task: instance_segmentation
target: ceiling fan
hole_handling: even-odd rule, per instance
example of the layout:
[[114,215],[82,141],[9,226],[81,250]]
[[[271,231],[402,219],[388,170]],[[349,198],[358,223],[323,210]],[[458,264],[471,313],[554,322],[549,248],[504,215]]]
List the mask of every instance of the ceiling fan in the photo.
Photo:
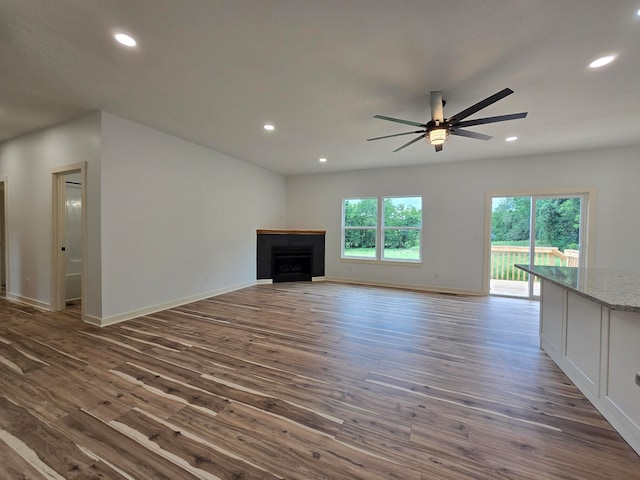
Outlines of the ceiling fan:
[[419,133],[419,136],[396,149],[392,152],[399,151],[425,137],[428,143],[434,145],[436,153],[442,151],[443,145],[450,135],[462,136],[482,140],[490,140],[491,136],[462,129],[472,126],[518,119],[526,117],[528,112],[489,117],[472,120],[462,121],[466,118],[513,93],[512,89],[507,88],[448,118],[444,119],[443,108],[446,102],[442,98],[442,91],[430,91],[431,121],[424,123],[420,123],[376,114],[375,118],[422,128],[419,130],[372,138],[366,139],[368,141]]

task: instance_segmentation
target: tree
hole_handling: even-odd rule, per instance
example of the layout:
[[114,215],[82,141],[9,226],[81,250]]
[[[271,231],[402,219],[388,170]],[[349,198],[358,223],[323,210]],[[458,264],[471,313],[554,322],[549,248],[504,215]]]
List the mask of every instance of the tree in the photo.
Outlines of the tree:
[[377,226],[377,199],[373,198],[369,198],[365,199],[345,200],[345,226]]
[[[549,246],[556,247],[561,251],[578,248],[580,230],[580,198],[544,198],[536,200],[535,242],[537,246]],[[492,241],[520,241],[529,240],[530,236],[531,197],[507,197],[494,200],[492,215]]]
[[[413,205],[408,205],[404,203],[402,198],[384,198],[384,207],[385,248],[409,249],[420,245],[420,230],[409,230],[402,227],[420,227],[422,222],[422,209]],[[376,233],[378,221],[378,200],[374,198],[354,199],[345,200],[344,211],[345,238],[344,243],[346,249],[367,248],[376,248]],[[348,228],[350,227],[370,227],[368,228]],[[385,227],[398,227],[389,229]]]
[[577,249],[579,242],[580,210],[580,202],[578,198],[554,198],[552,199],[541,199],[537,201],[536,208],[536,244],[540,246],[551,246],[558,247],[562,252],[566,249]]
[[388,229],[387,227],[417,227],[421,226],[422,220],[422,209],[415,206],[394,202],[393,199],[385,198],[384,203],[385,248],[408,249],[414,247],[419,246],[420,234],[419,230],[410,230],[399,228]]
[[529,239],[530,229],[530,221],[531,197],[507,197],[500,200],[498,204],[494,206],[492,214],[492,241],[521,241]]
[[345,233],[345,248],[375,248],[377,217],[377,199],[373,198],[361,199],[346,200],[344,209],[345,219],[344,223],[346,227],[373,227],[368,229],[347,229]]

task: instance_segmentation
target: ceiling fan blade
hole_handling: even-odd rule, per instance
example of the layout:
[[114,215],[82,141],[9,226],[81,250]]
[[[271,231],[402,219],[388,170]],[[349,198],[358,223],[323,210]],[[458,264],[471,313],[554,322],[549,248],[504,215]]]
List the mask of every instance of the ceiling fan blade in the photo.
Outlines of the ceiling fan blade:
[[384,136],[372,138],[367,139],[367,141],[377,140],[382,139],[400,136],[404,135],[420,133],[424,133],[426,131],[424,130],[420,130],[416,131],[406,132],[403,133],[395,134]]
[[400,123],[404,124],[409,125],[426,128],[426,124],[423,124],[416,122],[405,120],[395,118],[381,115],[374,115],[374,118]]
[[435,151],[438,152],[442,151],[443,150],[443,146],[442,144],[440,145],[436,145],[435,147]]
[[512,89],[507,88],[483,100],[468,108],[449,118],[449,122],[457,122],[500,100],[513,93],[514,93]]
[[526,117],[528,112],[520,112],[522,113],[511,114],[492,117],[488,117],[484,118],[471,120],[460,122],[455,123],[451,125],[454,128],[463,128],[471,126],[493,123],[512,120],[518,119]]
[[464,130],[451,130],[450,133],[452,135],[462,136],[481,140],[488,140],[494,137],[487,135],[475,132]]
[[442,91],[430,91],[430,97],[431,117],[433,121],[438,121],[441,123],[444,121]]
[[419,136],[405,144],[398,148],[394,150],[393,149],[393,153],[397,152],[414,143],[420,140],[421,139],[426,137],[426,133],[424,134]]

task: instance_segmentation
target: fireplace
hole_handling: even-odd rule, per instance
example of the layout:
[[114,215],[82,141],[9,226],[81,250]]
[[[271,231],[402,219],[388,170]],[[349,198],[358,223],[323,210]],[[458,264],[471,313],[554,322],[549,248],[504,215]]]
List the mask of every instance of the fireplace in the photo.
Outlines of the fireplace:
[[271,280],[272,282],[309,281],[324,277],[325,261],[325,231],[315,230],[257,230],[257,280]]
[[272,247],[272,282],[308,281],[312,280],[311,266],[313,254],[313,248],[295,247]]

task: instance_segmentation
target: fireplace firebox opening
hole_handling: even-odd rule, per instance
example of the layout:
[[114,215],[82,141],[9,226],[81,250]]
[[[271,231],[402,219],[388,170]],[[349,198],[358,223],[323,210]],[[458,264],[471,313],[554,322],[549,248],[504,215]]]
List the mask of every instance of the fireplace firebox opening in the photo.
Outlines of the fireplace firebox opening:
[[272,282],[312,281],[312,268],[313,248],[297,246],[296,247],[281,246],[277,247],[272,247]]

